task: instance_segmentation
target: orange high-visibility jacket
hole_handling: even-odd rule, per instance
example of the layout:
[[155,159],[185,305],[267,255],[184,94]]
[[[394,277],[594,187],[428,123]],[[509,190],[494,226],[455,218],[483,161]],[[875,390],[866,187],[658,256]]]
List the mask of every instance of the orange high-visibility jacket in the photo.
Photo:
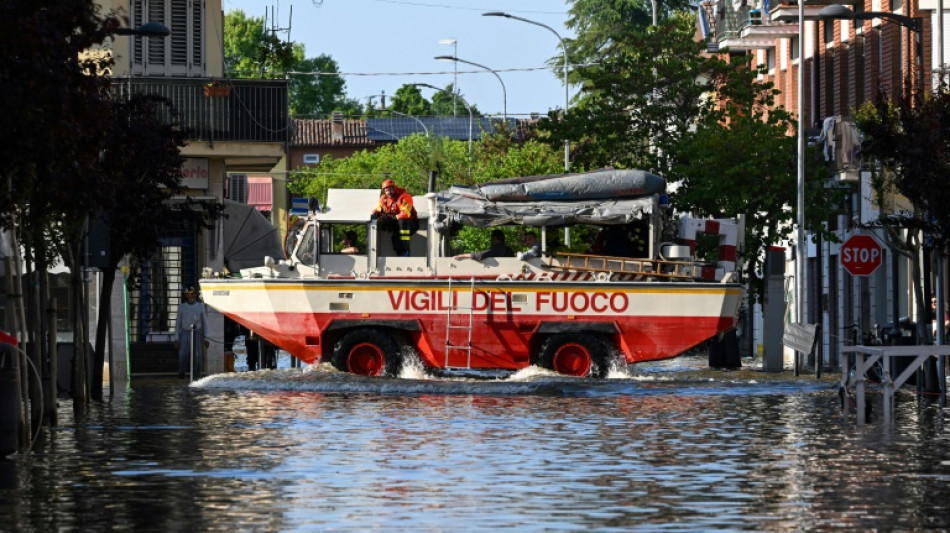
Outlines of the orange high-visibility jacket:
[[415,209],[414,209],[412,196],[405,191],[405,189],[394,187],[395,193],[390,199],[385,193],[381,195],[379,202],[375,210],[377,213],[390,215],[398,219],[414,219],[418,217]]

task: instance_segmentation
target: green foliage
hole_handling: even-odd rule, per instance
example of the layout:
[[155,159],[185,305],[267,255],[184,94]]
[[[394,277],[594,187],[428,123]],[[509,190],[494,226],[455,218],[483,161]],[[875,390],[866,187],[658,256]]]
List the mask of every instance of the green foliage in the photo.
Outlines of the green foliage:
[[875,175],[879,203],[887,206],[889,193],[897,192],[913,203],[915,220],[906,219],[900,224],[916,226],[933,233],[939,243],[947,243],[950,236],[950,205],[946,200],[950,195],[950,136],[950,94],[944,86],[938,91],[915,103],[907,101],[895,102],[881,97],[877,104],[867,103],[856,115],[856,123],[865,136],[862,151],[863,158],[878,163],[880,169]]
[[[295,195],[318,198],[325,204],[328,188],[362,188],[377,189],[386,177],[394,179],[399,186],[416,195],[427,193],[429,170],[439,170],[435,190],[444,190],[454,185],[471,185],[502,178],[560,173],[560,153],[539,141],[516,142],[503,133],[496,133],[475,142],[470,155],[467,141],[452,141],[447,139],[429,138],[419,134],[403,138],[397,143],[381,147],[374,151],[362,151],[346,158],[324,157],[316,168],[296,171],[288,187]],[[488,231],[463,228],[453,240],[453,247],[458,250],[470,251],[488,248]],[[521,243],[520,230],[512,228],[509,242]],[[368,212],[374,206],[367,206]]]
[[431,105],[422,95],[418,87],[412,84],[403,84],[396,92],[391,101],[390,109],[408,115],[417,116],[426,116],[432,114]]
[[[675,147],[669,178],[680,185],[670,199],[678,210],[715,218],[746,216],[745,251],[745,273],[757,295],[761,296],[765,286],[762,270],[766,249],[790,237],[796,218],[794,208],[797,204],[797,141],[794,118],[782,108],[774,108],[775,89],[772,84],[756,79],[757,72],[738,62],[732,65],[721,65],[711,78],[716,85],[718,98],[702,109],[694,131],[685,133]],[[831,217],[835,192],[824,189],[826,174],[821,164],[806,165],[806,213],[810,219],[809,230],[822,231],[821,221]],[[813,153],[807,160],[817,162],[817,156]],[[832,234],[825,232],[825,239],[836,239]]]
[[241,9],[227,13],[225,17],[224,51],[226,72],[240,77],[269,79],[283,77],[286,72],[303,59],[303,47],[283,42],[274,34],[265,31],[263,18],[247,17]]
[[326,74],[339,72],[337,62],[328,55],[323,54],[315,58],[304,59],[296,63],[293,67],[295,71],[302,74],[294,74],[290,76],[290,112],[294,115],[329,116],[335,111],[343,111],[345,115],[358,114],[361,110],[358,102],[345,100],[344,95],[345,82],[341,76]]
[[290,110],[292,114],[319,116],[327,116],[336,110],[348,115],[358,115],[363,111],[359,102],[345,97],[345,82],[342,77],[332,74],[339,72],[339,65],[329,55],[323,54],[315,58],[305,58],[305,50],[302,45],[281,41],[275,33],[265,31],[263,18],[246,16],[240,9],[225,14],[225,30],[224,41],[225,69],[230,75],[246,78],[281,78],[290,73]]
[[573,56],[573,63],[583,61],[588,63],[574,68],[573,81],[581,85],[581,91],[567,116],[551,113],[538,125],[553,146],[561,145],[566,138],[572,146],[572,166],[575,170],[613,166],[619,168],[641,168],[664,174],[668,167],[672,148],[693,122],[699,111],[708,83],[704,75],[715,68],[716,59],[701,55],[703,44],[695,40],[695,17],[688,13],[673,13],[656,27],[640,25],[633,2],[617,2],[617,10],[604,13],[590,13],[583,23],[577,22],[578,29],[584,31],[571,46],[580,57]]

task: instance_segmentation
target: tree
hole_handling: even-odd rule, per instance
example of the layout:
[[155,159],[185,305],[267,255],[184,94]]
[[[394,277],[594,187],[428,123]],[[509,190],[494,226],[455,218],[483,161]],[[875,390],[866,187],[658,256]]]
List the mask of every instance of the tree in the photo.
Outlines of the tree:
[[171,197],[182,193],[181,172],[183,160],[179,150],[185,143],[185,134],[174,125],[163,122],[161,117],[168,102],[157,97],[137,95],[128,101],[114,100],[110,114],[99,121],[99,126],[106,132],[105,149],[101,153],[99,169],[105,183],[99,192],[98,213],[109,229],[109,257],[100,267],[102,274],[98,326],[95,341],[91,394],[94,399],[102,399],[102,374],[108,325],[111,317],[111,295],[118,265],[128,257],[147,257],[159,250],[160,239],[167,235],[177,221],[184,217],[204,217],[216,213],[213,208],[194,209],[187,203],[168,203]]
[[[679,185],[671,197],[671,202],[679,211],[717,218],[733,218],[746,214],[744,270],[754,298],[760,301],[764,293],[764,261],[768,247],[789,239],[796,218],[793,206],[797,204],[797,137],[788,134],[795,131],[795,120],[785,109],[773,106],[777,91],[771,83],[757,80],[758,71],[740,62],[723,66],[711,76],[718,97],[702,109],[693,131],[686,132],[674,146],[669,179]],[[822,233],[826,239],[837,240],[834,235],[824,230],[821,222],[830,218],[839,193],[824,188],[827,173],[821,164],[807,165],[806,198],[809,229]],[[809,148],[812,162],[819,160],[814,150]]]
[[430,102],[423,97],[419,88],[412,84],[405,84],[397,90],[390,103],[390,109],[404,114],[416,116],[425,116],[433,114]]
[[247,17],[241,9],[227,13],[225,17],[224,46],[225,71],[245,78],[270,79],[283,77],[295,65],[303,59],[303,46],[282,42],[274,33],[265,31],[263,18]]
[[[950,208],[946,201],[950,191],[950,125],[950,93],[945,86],[920,101],[904,100],[896,102],[883,96],[875,103],[866,103],[856,115],[856,123],[865,136],[862,146],[862,156],[877,167],[872,179],[876,203],[882,207],[880,219],[874,224],[883,229],[885,238],[890,249],[908,258],[912,265],[914,293],[917,304],[917,316],[928,317],[927,298],[921,275],[921,253],[930,246],[942,256],[950,240]],[[918,325],[918,339],[930,339],[931,332],[922,319]],[[902,195],[910,204],[898,204],[897,195]]]
[[[612,166],[620,168],[642,168],[663,175],[668,169],[672,148],[698,116],[703,96],[710,87],[706,76],[721,61],[702,55],[703,44],[695,41],[695,18],[691,13],[675,12],[655,27],[642,27],[633,2],[618,2],[625,8],[609,17],[611,11],[577,14],[569,23],[580,31],[569,47],[575,64],[572,79],[582,87],[569,114],[551,112],[538,126],[552,146],[560,146],[566,138],[571,142],[573,166],[579,169]],[[599,3],[591,1],[577,2],[572,10],[575,15],[581,7]]]
[[[114,16],[101,16],[91,0],[77,0],[73,2],[33,2],[22,0],[2,0],[0,4],[0,30],[5,38],[4,53],[0,55],[0,93],[5,105],[5,126],[0,134],[0,158],[4,163],[0,172],[0,224],[13,232],[15,253],[19,253],[19,238],[31,252],[40,276],[45,273],[45,266],[59,252],[72,271],[73,293],[81,296],[78,262],[85,222],[89,213],[95,210],[101,183],[96,169],[105,136],[97,121],[109,110],[104,94],[108,83],[99,75],[111,64],[108,54],[96,53],[96,49],[120,23]],[[32,309],[16,314],[19,319],[6,326],[32,347],[30,355],[37,367],[47,367],[53,356],[48,349],[41,354],[41,343],[46,337],[37,318],[46,306],[46,297],[25,283],[21,290]],[[84,299],[73,301],[74,360],[77,377],[73,391],[74,407],[82,412],[88,399],[84,378],[88,354],[85,349],[87,336],[78,317]],[[38,402],[38,390],[30,388],[30,396]],[[26,380],[22,387],[32,387]]]
[[290,76],[290,109],[292,114],[297,115],[327,116],[338,110],[345,115],[359,115],[363,109],[357,100],[346,98],[344,94],[345,82],[341,76],[333,74],[339,72],[337,62],[328,55],[323,54],[315,58],[304,59],[296,63],[293,68],[297,73]]
[[263,18],[246,16],[240,9],[226,13],[225,19],[225,71],[244,78],[271,78],[290,77],[290,110],[292,114],[326,116],[335,111],[341,111],[347,114],[357,114],[362,110],[359,102],[345,97],[345,82],[339,74],[338,64],[331,56],[323,54],[315,58],[306,58],[304,45],[281,41],[275,32],[265,31]]
[[[429,172],[438,169],[440,173],[436,185],[438,191],[454,185],[471,185],[499,178],[560,173],[560,153],[535,139],[519,144],[505,134],[490,134],[475,143],[473,153],[469,154],[467,141],[453,141],[416,134],[401,139],[396,143],[380,147],[374,151],[361,151],[346,158],[324,157],[316,168],[296,171],[288,187],[295,195],[319,198],[324,203],[328,188],[362,188],[377,189],[384,178],[389,177],[412,194],[419,195],[427,192]],[[464,228],[458,236],[456,245],[457,249],[472,250],[487,247],[487,232]],[[368,213],[374,206],[367,206]]]

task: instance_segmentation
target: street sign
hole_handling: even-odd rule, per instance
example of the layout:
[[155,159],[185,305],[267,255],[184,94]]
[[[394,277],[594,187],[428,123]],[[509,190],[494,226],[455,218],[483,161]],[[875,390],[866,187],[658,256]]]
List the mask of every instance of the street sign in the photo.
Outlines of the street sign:
[[875,238],[869,235],[852,235],[841,247],[839,257],[840,263],[852,276],[867,276],[873,273],[882,263],[882,248]]

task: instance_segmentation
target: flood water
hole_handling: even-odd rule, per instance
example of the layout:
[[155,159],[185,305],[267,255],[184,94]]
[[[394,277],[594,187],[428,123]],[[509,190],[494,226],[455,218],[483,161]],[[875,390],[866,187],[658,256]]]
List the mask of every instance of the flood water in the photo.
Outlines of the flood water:
[[947,410],[903,392],[889,427],[877,418],[863,427],[841,414],[836,386],[828,380],[736,378],[737,373],[682,374],[678,366],[703,363],[676,360],[643,372],[590,381],[560,377],[535,369],[494,381],[433,379],[421,375],[392,379],[363,379],[320,367],[213,376],[189,387],[176,380],[143,381],[76,420],[69,401],[61,401],[59,426],[45,431],[32,453],[0,460],[0,531],[336,531],[708,531],[717,530],[795,531],[950,530],[950,454]]

